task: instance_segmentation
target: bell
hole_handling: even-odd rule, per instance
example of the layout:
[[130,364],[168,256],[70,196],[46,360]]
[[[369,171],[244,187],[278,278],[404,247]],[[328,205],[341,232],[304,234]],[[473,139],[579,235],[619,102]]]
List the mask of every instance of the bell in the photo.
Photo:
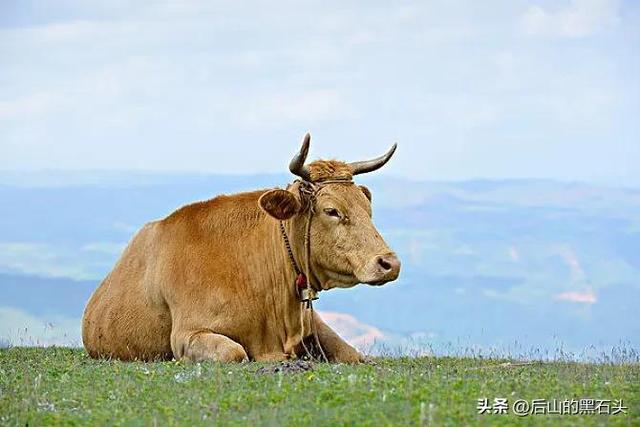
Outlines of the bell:
[[306,276],[302,273],[299,273],[296,279],[296,286],[300,289],[306,288],[307,286],[307,280]]
[[310,288],[303,288],[305,289],[301,289],[300,294],[301,300],[302,302],[306,302],[318,299],[317,293],[312,289]]

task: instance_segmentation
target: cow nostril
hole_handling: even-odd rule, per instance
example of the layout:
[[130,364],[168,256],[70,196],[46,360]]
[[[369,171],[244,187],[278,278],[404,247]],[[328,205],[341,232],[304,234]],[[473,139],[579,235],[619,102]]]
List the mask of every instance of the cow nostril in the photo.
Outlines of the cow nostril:
[[387,271],[392,269],[392,264],[384,257],[379,257],[378,259],[378,263],[380,267]]
[[375,285],[380,285],[396,279],[398,277],[400,270],[400,262],[398,258],[393,254],[379,255],[373,258],[367,265],[370,276],[369,280],[365,280],[364,283]]

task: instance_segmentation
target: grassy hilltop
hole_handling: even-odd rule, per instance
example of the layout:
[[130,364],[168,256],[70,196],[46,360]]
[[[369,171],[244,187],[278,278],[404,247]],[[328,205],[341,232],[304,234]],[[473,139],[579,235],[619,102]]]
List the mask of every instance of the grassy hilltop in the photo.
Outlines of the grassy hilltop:
[[[322,364],[292,363],[287,367],[280,364],[188,364],[176,362],[150,363],[128,363],[92,360],[80,349],[56,348],[12,348],[0,350],[0,425],[201,425],[224,424],[277,425],[417,425],[512,424],[515,420],[528,424],[597,425],[608,423],[616,425],[640,425],[640,364],[605,365],[558,362],[550,363],[512,363],[502,360],[424,357],[420,358],[376,359],[375,364],[354,366]],[[606,415],[532,415],[518,417],[512,413],[511,404],[507,415],[478,414],[478,398],[508,398],[510,403],[520,399],[623,399],[628,414]]]

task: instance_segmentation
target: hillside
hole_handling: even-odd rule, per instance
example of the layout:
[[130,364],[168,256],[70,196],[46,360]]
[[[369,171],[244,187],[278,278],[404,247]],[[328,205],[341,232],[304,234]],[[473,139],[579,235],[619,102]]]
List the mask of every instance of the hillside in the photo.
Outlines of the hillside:
[[[424,182],[378,177],[361,180],[373,190],[374,220],[386,240],[397,251],[404,265],[399,280],[379,289],[365,286],[322,293],[317,309],[334,313],[335,320],[351,316],[349,324],[386,345],[416,352],[460,355],[482,353],[490,355],[553,359],[558,352],[574,354],[576,359],[592,360],[616,347],[640,349],[640,324],[632,321],[640,295],[640,190],[602,187],[587,184],[536,180]],[[155,174],[115,172],[44,173],[27,175],[0,173],[0,204],[4,207],[0,225],[0,340],[26,344],[30,342],[66,344],[78,342],[79,318],[89,293],[107,273],[134,232],[145,222],[164,216],[185,203],[244,190],[285,185],[291,178],[285,175],[234,176],[195,174]],[[365,347],[371,346],[349,330],[345,330]]]
[[[640,368],[639,364],[595,365],[561,362],[551,363],[512,363],[503,360],[432,358],[376,359],[375,364],[353,366],[303,363],[274,364],[187,364],[174,362],[154,363],[128,363],[90,360],[81,350],[52,348],[48,349],[14,348],[0,351],[0,425],[107,425],[116,423],[126,425],[209,425],[213,424],[281,425],[513,425],[520,412],[530,423],[550,425],[637,425],[640,421]],[[533,399],[544,399],[544,413],[555,400],[562,412],[562,401],[568,401],[564,415],[532,414],[543,407]],[[507,414],[499,414],[500,403],[494,402],[497,397],[507,399]],[[489,409],[481,415],[478,408],[486,397]]]

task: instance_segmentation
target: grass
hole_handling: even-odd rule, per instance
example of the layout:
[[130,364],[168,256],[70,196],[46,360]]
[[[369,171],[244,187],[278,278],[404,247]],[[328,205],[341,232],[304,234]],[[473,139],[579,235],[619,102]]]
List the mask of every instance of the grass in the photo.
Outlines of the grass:
[[[488,360],[480,358],[377,358],[375,364],[358,366],[315,364],[313,370],[296,373],[259,373],[273,369],[273,364],[234,364],[165,362],[157,363],[98,361],[90,359],[83,350],[64,348],[14,348],[0,350],[0,425],[239,425],[477,425],[509,425],[517,421],[525,424],[598,425],[609,423],[616,425],[640,425],[640,364],[584,364],[569,362],[508,363],[504,360]],[[613,415],[530,415],[519,418],[510,411],[508,415],[478,414],[478,399],[485,397],[492,403],[493,398],[507,398],[510,403],[518,399],[623,399],[628,413]]]

